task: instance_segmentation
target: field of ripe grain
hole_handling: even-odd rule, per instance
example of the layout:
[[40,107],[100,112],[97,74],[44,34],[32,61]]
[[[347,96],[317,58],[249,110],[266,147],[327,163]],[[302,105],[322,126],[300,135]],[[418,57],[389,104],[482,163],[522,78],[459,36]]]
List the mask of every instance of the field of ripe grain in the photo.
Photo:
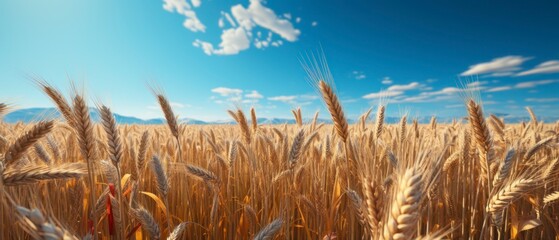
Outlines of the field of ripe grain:
[[[320,81],[318,86],[334,123],[330,125],[302,121],[301,110],[293,110],[297,125],[258,125],[255,121],[258,111],[230,110],[229,114],[239,124],[228,126],[203,126],[178,123],[167,98],[161,94],[155,94],[167,121],[167,126],[117,125],[109,107],[97,105],[103,121],[92,123],[86,101],[81,94],[72,94],[67,100],[54,88],[42,82],[39,87],[51,98],[63,117],[60,121],[41,121],[30,125],[0,123],[0,239],[350,239],[555,239],[559,231],[559,157],[558,140],[559,124],[544,124],[528,109],[532,121],[519,124],[509,124],[497,117],[483,114],[482,106],[472,99],[466,99],[467,120],[439,125],[434,117],[428,125],[403,116],[399,124],[383,124],[385,107],[380,106],[364,114],[356,124],[348,124],[336,95],[327,83]],[[7,111],[6,105],[0,104],[0,116]]]

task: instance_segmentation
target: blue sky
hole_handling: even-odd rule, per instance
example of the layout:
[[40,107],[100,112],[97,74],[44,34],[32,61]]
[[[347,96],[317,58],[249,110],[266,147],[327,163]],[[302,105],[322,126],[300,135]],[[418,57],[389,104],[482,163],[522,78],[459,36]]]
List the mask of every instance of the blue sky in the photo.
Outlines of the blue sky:
[[388,103],[388,116],[462,116],[464,111],[459,87],[465,87],[480,93],[487,111],[520,116],[526,115],[524,107],[531,106],[539,116],[559,116],[559,37],[557,12],[559,2],[521,1],[345,1],[249,0],[238,1],[204,0],[131,1],[0,1],[0,101],[11,103],[19,108],[54,106],[30,81],[28,76],[40,76],[67,93],[72,80],[85,87],[90,99],[100,99],[121,114],[149,118],[162,116],[148,87],[153,82],[162,87],[180,116],[205,120],[227,119],[226,110],[239,106],[246,108],[255,106],[260,117],[291,117],[290,110],[300,105],[307,118],[320,109],[322,118],[328,116],[313,86],[309,82],[299,60],[302,55],[322,48],[328,61],[338,92],[348,116],[354,118],[382,100]]

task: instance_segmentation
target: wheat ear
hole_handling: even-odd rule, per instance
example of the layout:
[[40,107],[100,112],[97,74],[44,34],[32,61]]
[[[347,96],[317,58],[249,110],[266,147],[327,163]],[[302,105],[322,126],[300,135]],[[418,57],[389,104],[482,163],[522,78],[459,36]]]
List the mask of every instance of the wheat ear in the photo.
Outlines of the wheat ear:
[[178,240],[181,235],[184,231],[188,223],[184,222],[176,226],[172,232],[169,235],[167,239],[168,240]]
[[294,139],[289,154],[289,160],[288,158],[290,169],[293,169],[298,161],[301,154],[301,151],[304,139],[304,131],[305,130],[301,129]]
[[251,116],[251,121],[253,130],[255,133],[258,127],[258,122],[256,114],[254,107],[253,106],[250,110]]
[[47,121],[45,122],[40,122],[37,124],[30,130],[20,137],[13,143],[9,146],[4,157],[4,163],[6,167],[8,167],[15,162],[20,159],[27,150],[29,148],[35,144],[39,139],[46,135],[52,130],[53,126],[53,121]]
[[510,204],[525,193],[531,188],[535,186],[535,181],[531,179],[520,178],[510,182],[498,192],[494,195],[489,200],[487,204],[486,211],[492,214],[494,221],[497,225],[501,225],[502,221],[502,211]]
[[384,239],[411,239],[415,234],[414,229],[417,229],[417,222],[419,215],[420,202],[423,191],[422,175],[417,172],[415,168],[411,168],[406,170],[399,178],[398,187],[392,200],[388,219],[384,227],[384,234],[383,232]]
[[156,94],[157,99],[164,114],[164,116],[167,122],[167,124],[173,136],[178,139],[179,137],[179,131],[178,126],[177,119],[168,100],[166,99],[164,95],[160,94]]
[[62,115],[70,126],[74,126],[75,122],[75,117],[72,111],[72,109],[70,105],[64,97],[58,90],[46,83],[37,81],[37,82],[39,86],[49,97],[55,104],[57,106],[58,110]]
[[3,181],[4,186],[15,186],[34,183],[43,180],[53,180],[57,179],[78,178],[86,174],[86,169],[84,164],[80,163],[70,163],[68,164],[60,164],[60,165],[51,167],[42,165],[30,165],[17,169],[10,168],[5,170],[2,175]]
[[382,105],[381,104],[377,110],[377,112],[375,125],[375,136],[378,140],[381,137],[383,128],[384,122],[385,106]]
[[281,218],[277,218],[258,232],[258,233],[254,238],[254,240],[272,240],[273,238],[276,234],[281,228],[283,224],[283,220]]
[[159,226],[151,214],[145,208],[141,207],[137,208],[139,209],[135,209],[131,210],[132,214],[142,225],[142,228],[148,232],[150,237],[150,239],[160,239],[161,235],[160,227]]
[[483,178],[488,178],[491,182],[491,178],[489,169],[490,163],[492,156],[491,150],[492,146],[492,141],[490,133],[485,121],[482,110],[481,106],[476,103],[473,99],[470,99],[467,105],[469,116],[470,123],[472,128],[472,132],[474,135],[476,143],[480,152],[480,165],[482,170]]
[[344,114],[343,110],[339,101],[336,95],[333,90],[325,81],[321,80],[318,85],[320,90],[322,94],[323,100],[324,100],[331,115],[337,133],[344,143],[347,141],[349,135],[348,124]]

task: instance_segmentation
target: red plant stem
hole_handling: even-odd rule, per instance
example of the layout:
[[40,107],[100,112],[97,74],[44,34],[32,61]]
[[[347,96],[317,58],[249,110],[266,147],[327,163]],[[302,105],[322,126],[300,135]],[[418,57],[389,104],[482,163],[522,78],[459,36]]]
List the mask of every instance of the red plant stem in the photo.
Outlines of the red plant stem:
[[115,197],[114,196],[115,192],[115,188],[113,183],[109,183],[110,196],[107,196],[107,216],[109,224],[109,231],[110,235],[114,235],[115,234],[114,219],[113,212],[111,204],[111,196]]

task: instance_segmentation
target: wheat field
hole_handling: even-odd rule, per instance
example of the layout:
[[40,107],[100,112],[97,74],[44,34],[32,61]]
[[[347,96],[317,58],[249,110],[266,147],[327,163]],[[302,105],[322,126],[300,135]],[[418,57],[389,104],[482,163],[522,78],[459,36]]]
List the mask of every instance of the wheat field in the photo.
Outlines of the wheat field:
[[[292,111],[297,124],[287,125],[260,125],[256,122],[258,110],[233,109],[228,112],[237,125],[189,125],[178,122],[167,97],[159,92],[153,92],[167,121],[167,125],[118,125],[109,107],[98,103],[101,122],[92,122],[85,95],[72,92],[67,98],[55,88],[39,81],[40,89],[52,99],[63,119],[25,124],[0,123],[0,232],[0,239],[555,239],[559,230],[558,124],[545,124],[528,108],[531,121],[519,124],[510,124],[493,115],[484,115],[482,104],[474,98],[466,98],[464,106],[468,113],[467,118],[441,124],[434,117],[429,124],[420,124],[404,115],[399,124],[383,124],[386,106],[380,105],[363,114],[356,124],[348,124],[341,105],[330,84],[320,80],[317,85],[334,124],[304,122],[300,108]],[[0,116],[9,110],[9,106],[0,103]]]

